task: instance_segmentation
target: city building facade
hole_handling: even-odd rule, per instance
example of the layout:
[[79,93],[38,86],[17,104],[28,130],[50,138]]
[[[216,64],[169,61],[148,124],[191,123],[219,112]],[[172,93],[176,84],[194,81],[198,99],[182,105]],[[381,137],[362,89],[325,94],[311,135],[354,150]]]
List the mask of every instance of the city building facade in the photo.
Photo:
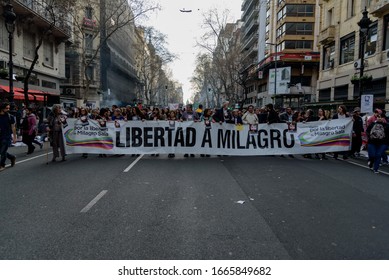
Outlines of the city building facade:
[[[16,16],[15,29],[13,33],[12,48],[13,74],[13,82],[14,100],[19,106],[24,104],[24,79],[33,62],[37,52],[39,58],[35,63],[34,68],[28,81],[29,102],[37,106],[48,105],[59,102],[60,88],[60,84],[65,76],[65,43],[68,39],[70,35],[70,29],[66,22],[63,18],[58,17],[54,20],[48,16],[47,8],[44,1],[34,1],[22,0],[20,1],[10,1]],[[3,16],[0,21],[0,66],[1,70],[5,75],[9,68],[9,35],[7,31],[4,16],[4,6],[0,7]],[[3,75],[0,79],[0,94],[2,101],[9,93],[9,78]],[[55,11],[56,7],[54,7],[54,11],[59,15],[61,11]],[[43,33],[48,30],[47,34]]]
[[[388,81],[389,47],[389,1],[383,0],[364,0],[360,1],[350,0],[345,1],[327,0],[320,0],[321,12],[319,42],[322,54],[320,65],[320,74],[318,84],[317,103],[311,105],[324,106],[335,106],[339,104],[344,104],[351,108],[355,106],[360,106],[361,94],[374,95],[374,107],[389,109],[388,102],[388,93],[389,85]],[[358,24],[362,19],[365,8],[370,22],[367,34],[365,36]],[[363,80],[366,76],[366,82],[360,83],[361,70],[363,73]]]
[[257,100],[257,105],[262,106],[268,103],[274,103],[278,108],[290,106],[297,109],[304,106],[315,99],[316,93],[320,55],[317,45],[318,21],[316,20],[320,13],[316,0],[280,0],[272,1],[262,1],[259,7],[260,19],[258,54],[258,61],[257,70],[259,82]]

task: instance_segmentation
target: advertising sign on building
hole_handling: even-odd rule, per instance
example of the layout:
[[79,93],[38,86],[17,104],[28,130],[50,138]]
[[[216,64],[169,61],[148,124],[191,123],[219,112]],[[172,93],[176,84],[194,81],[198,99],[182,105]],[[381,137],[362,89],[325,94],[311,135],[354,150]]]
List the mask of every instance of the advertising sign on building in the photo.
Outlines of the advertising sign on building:
[[288,87],[288,83],[290,83],[291,75],[291,67],[284,67],[280,68],[278,67],[276,72],[275,69],[270,69],[269,72],[269,86],[268,90],[269,94],[273,95],[276,94],[286,94],[290,93],[290,91]]
[[372,95],[362,95],[361,98],[361,113],[372,113],[373,111],[373,106],[374,96]]

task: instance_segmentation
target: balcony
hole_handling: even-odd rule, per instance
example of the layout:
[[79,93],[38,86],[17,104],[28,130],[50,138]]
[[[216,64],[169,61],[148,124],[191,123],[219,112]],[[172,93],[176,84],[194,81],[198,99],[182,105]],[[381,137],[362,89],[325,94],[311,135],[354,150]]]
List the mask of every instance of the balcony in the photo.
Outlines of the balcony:
[[256,35],[252,36],[246,41],[243,42],[243,46],[242,50],[245,50],[246,51],[250,49],[254,43],[258,43],[258,39],[259,37],[257,33]]
[[[48,15],[45,4],[40,4],[39,2],[30,0],[18,0],[13,3],[15,12],[18,16],[18,18],[23,19],[24,22],[32,23],[36,26],[41,29],[50,28],[53,22],[53,21]],[[56,20],[54,29],[52,27],[52,35],[59,39],[68,39],[70,36],[70,32],[71,28],[69,24],[64,20],[63,20],[58,17]],[[59,13],[61,11],[54,11]]]
[[333,25],[329,26],[320,32],[319,36],[319,40],[320,44],[325,45],[330,43],[334,41],[335,37],[335,27],[336,26]]
[[376,3],[371,5],[371,7],[370,11],[372,15],[377,17],[381,16],[387,12],[389,11],[389,0],[380,0]]

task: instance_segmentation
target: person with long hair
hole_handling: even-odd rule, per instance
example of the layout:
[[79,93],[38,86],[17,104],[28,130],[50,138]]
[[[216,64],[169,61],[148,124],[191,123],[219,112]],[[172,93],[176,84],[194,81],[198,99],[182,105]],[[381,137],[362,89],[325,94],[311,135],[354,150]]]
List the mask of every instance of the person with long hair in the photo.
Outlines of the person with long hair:
[[[60,104],[54,104],[52,108],[52,112],[48,115],[48,129],[50,142],[53,150],[53,155],[52,162],[55,162],[57,158],[61,155],[62,161],[66,160],[65,156],[66,156],[64,141],[62,131],[62,125],[66,123],[66,116],[62,114],[62,108]],[[58,148],[60,151],[59,153]]]

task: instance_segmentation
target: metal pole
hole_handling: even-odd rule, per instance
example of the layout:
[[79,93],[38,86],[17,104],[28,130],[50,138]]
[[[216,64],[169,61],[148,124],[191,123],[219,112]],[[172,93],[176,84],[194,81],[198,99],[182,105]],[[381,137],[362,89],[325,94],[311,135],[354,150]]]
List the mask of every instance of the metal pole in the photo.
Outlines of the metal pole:
[[13,33],[11,32],[9,32],[9,73],[9,96],[10,94],[9,100],[12,105],[11,108],[12,106],[11,110],[15,109],[14,108],[14,99],[13,80],[13,47],[12,43],[13,39]]
[[357,23],[360,27],[359,33],[360,39],[360,45],[359,56],[360,60],[359,91],[360,104],[361,106],[362,97],[364,89],[364,83],[362,80],[362,78],[364,74],[364,55],[365,49],[364,51],[365,46],[366,38],[368,34],[370,25],[372,22],[368,16],[368,12],[366,6],[364,10],[362,13],[362,19]]
[[277,92],[277,59],[278,61],[277,52],[277,44],[274,44],[275,48],[275,68],[274,85],[274,95],[273,104],[275,104]]
[[360,32],[360,56],[359,54],[360,59],[360,63],[359,88],[359,95],[360,101],[363,94],[364,87],[364,83],[362,82],[362,78],[364,74],[364,51],[365,39],[365,35],[361,30]]

